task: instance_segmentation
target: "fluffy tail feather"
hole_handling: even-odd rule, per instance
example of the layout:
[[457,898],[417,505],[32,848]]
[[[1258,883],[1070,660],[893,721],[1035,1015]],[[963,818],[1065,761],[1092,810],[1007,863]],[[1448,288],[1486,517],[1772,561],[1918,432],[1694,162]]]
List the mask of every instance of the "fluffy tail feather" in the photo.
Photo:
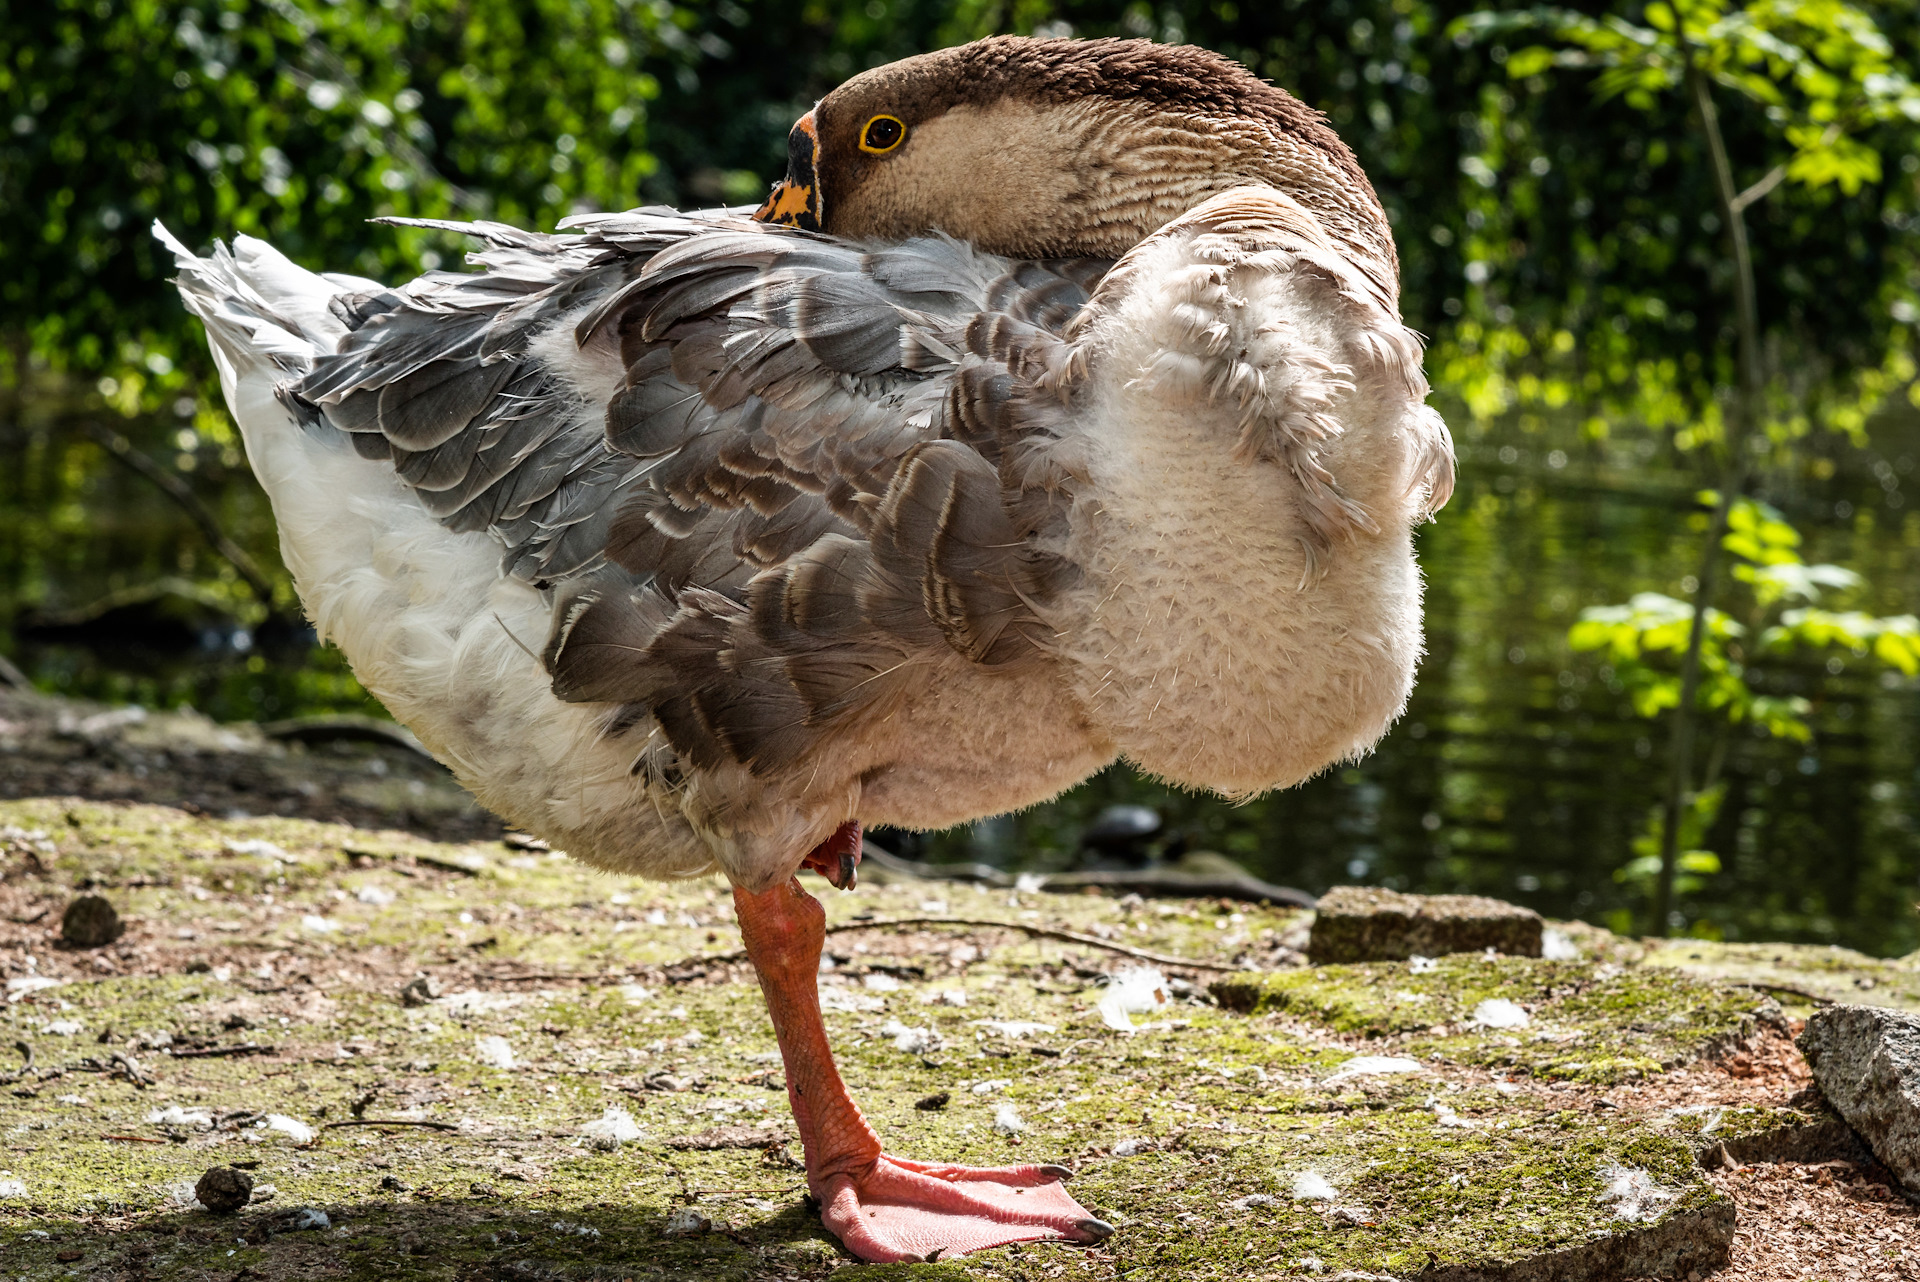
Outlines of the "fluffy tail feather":
[[[152,232],[173,254],[180,273],[176,281],[185,306],[204,322],[226,397],[239,415],[245,383],[258,381],[271,385],[306,372],[317,354],[332,352],[347,329],[328,307],[336,295],[380,290],[377,282],[349,276],[316,274],[299,267],[265,242],[244,235],[236,236],[231,249],[216,240],[209,258],[196,255],[157,220]],[[266,374],[264,381],[248,377]]]
[[484,531],[454,532],[434,518],[387,461],[362,458],[342,431],[305,429],[276,390],[310,371],[317,357],[335,352],[348,327],[331,309],[335,298],[384,289],[372,280],[307,272],[261,241],[242,236],[201,258],[156,223],[153,234],[175,254],[181,298],[206,327],[229,407],[245,439],[249,464],[272,503],[285,563],[321,636],[339,644],[359,679],[490,807],[593,861],[654,876],[693,876],[712,868],[713,852],[676,813],[662,811],[627,770],[648,727],[614,738],[603,734],[603,709],[553,697],[544,667],[518,637],[539,641],[550,625],[550,608],[538,590],[500,573],[498,544]]

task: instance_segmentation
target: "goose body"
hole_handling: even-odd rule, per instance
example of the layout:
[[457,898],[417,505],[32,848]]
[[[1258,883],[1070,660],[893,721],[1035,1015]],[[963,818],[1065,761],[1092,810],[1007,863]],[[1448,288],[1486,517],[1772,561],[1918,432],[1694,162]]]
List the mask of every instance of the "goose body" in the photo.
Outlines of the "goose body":
[[[814,1185],[830,1224],[866,1259],[1033,1237],[1101,1235],[1049,1174],[937,1175],[982,1197],[1004,1185],[1056,1199],[1045,1222],[901,1189],[933,1170],[882,1155],[838,1086],[791,940],[817,927],[793,877],[805,865],[850,881],[859,821],[931,829],[1038,803],[1121,757],[1162,778],[1239,797],[1291,784],[1370,747],[1403,708],[1422,641],[1410,527],[1446,501],[1453,468],[1445,426],[1426,405],[1417,340],[1400,322],[1391,238],[1351,155],[1303,107],[1218,57],[1131,42],[994,41],[879,69],[841,87],[795,128],[789,177],[757,215],[651,209],[576,219],[559,235],[445,223],[480,240],[475,273],[433,273],[401,287],[309,272],[244,236],[202,258],[170,238],[185,302],[201,317],[303,603],[362,680],[487,806],[593,864],[650,877],[726,874],[780,1034]],[[860,1206],[905,1216],[892,1231],[862,1229]]]

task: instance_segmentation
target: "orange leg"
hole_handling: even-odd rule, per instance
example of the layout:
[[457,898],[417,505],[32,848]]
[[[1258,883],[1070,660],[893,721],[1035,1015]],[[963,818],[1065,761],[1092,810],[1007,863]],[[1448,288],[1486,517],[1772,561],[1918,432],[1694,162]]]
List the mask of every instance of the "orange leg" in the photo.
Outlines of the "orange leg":
[[804,1148],[809,1188],[822,1205],[822,1221],[857,1257],[870,1262],[925,1260],[1043,1238],[1098,1242],[1113,1230],[1093,1217],[1060,1186],[1069,1173],[1063,1167],[1031,1165],[986,1169],[915,1162],[888,1156],[841,1081],[827,1041],[818,1003],[817,973],[824,935],[824,912],[793,880],[757,896],[734,888],[735,907],[747,951],[758,974],[785,1065],[790,1102]]

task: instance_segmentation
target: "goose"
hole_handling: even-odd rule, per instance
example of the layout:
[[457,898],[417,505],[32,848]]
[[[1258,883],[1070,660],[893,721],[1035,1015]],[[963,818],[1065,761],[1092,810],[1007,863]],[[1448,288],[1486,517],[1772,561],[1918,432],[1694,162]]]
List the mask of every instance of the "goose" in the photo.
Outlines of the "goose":
[[1100,1241],[1113,1231],[1066,1192],[1064,1166],[962,1167],[888,1153],[838,1076],[817,1001],[824,912],[798,874],[853,888],[864,822],[930,830],[1037,804],[1119,759],[1171,783],[1245,799],[1366,753],[1403,709],[1423,642],[1413,531],[1452,491],[1452,442],[1427,397],[1419,338],[1400,322],[1394,239],[1368,178],[1322,116],[1222,55],[1143,41],[995,38],[864,71],[829,93],[791,129],[787,172],[760,209],[577,215],[547,235],[498,224],[388,219],[472,236],[471,272],[435,271],[401,286],[306,270],[245,235],[198,256],[160,226],[185,304],[200,319],[305,610],[370,690],[488,807],[595,867],[662,880],[724,874],[783,1059],[810,1187],[826,1227],[863,1261],[923,1260],[1031,1240]]

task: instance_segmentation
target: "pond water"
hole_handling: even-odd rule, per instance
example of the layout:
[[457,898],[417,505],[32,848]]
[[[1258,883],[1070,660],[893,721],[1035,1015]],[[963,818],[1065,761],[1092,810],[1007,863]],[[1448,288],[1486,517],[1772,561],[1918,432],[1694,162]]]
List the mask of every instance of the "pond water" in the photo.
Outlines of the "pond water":
[[[1048,869],[1069,863],[1081,829],[1107,804],[1136,801],[1157,808],[1189,847],[1224,851],[1264,878],[1314,891],[1352,881],[1420,891],[1482,893],[1621,928],[1648,930],[1645,887],[1616,880],[1663,789],[1668,728],[1638,719],[1602,664],[1568,649],[1565,632],[1583,608],[1650,590],[1683,596],[1704,528],[1688,481],[1648,450],[1565,451],[1519,434],[1462,446],[1460,487],[1449,507],[1418,536],[1428,584],[1429,649],[1408,714],[1371,757],[1291,791],[1238,806],[1175,792],[1116,767],[1046,807],[942,834],[887,836],[918,857]],[[196,706],[220,719],[270,718],[317,710],[370,709],[338,657],[296,629],[236,626],[214,592],[128,605],[95,624],[47,625],[48,612],[179,574],[204,584],[216,575],[196,533],[135,477],[83,468],[42,434],[26,433],[0,463],[0,647],[46,687],[89,697]],[[1730,938],[1835,942],[1883,956],[1920,949],[1920,829],[1920,684],[1847,654],[1769,664],[1761,685],[1814,700],[1816,737],[1809,746],[1733,731],[1721,737],[1729,793],[1706,843],[1724,867],[1680,901],[1675,929]],[[1899,490],[1920,452],[1920,433],[1908,424],[1878,434],[1874,449],[1844,453],[1836,475],[1765,495],[1808,535],[1807,560],[1843,563],[1865,576],[1868,586],[1838,604],[1888,614],[1920,612],[1920,513]],[[222,519],[264,552],[269,526],[259,492],[238,478],[220,489]],[[37,628],[22,602],[42,602]]]

